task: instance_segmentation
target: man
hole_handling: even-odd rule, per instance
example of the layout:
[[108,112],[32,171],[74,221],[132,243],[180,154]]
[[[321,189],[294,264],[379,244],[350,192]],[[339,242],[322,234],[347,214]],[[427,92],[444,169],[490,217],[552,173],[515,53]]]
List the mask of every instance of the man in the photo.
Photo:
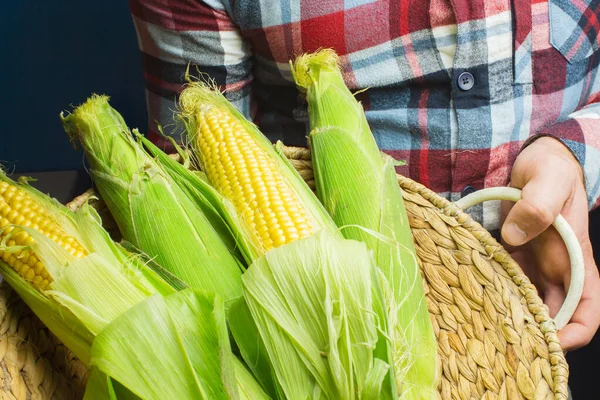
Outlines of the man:
[[488,204],[475,208],[471,214],[492,232],[500,227],[504,242],[536,286],[554,316],[563,302],[570,275],[568,255],[560,237],[549,226],[560,212],[575,229],[585,256],[586,280],[581,302],[570,323],[558,333],[565,351],[588,344],[600,324],[600,281],[592,253],[588,231],[588,211],[597,205],[600,192],[600,92],[598,36],[600,11],[597,2],[556,0],[346,0],[289,2],[282,0],[212,0],[198,1],[130,0],[145,69],[151,134],[158,142],[157,122],[176,137],[178,128],[172,121],[173,102],[181,86],[188,61],[218,82],[227,92],[227,96],[273,140],[281,140],[288,145],[306,145],[307,110],[295,88],[287,63],[297,55],[324,47],[333,48],[342,58],[346,82],[351,90],[369,89],[359,94],[380,149],[408,163],[398,171],[451,200],[483,187],[511,185],[523,189],[523,198],[517,204]]

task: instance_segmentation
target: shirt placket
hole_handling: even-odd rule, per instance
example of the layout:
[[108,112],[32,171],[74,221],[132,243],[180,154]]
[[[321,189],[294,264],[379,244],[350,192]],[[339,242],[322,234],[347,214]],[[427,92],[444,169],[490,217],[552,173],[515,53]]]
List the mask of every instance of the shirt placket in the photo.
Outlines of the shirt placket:
[[[486,187],[486,177],[493,154],[494,138],[493,124],[498,122],[493,118],[494,107],[492,103],[501,95],[494,90],[501,85],[500,79],[509,79],[512,84],[512,62],[510,57],[495,61],[497,54],[490,52],[499,51],[493,46],[499,46],[506,50],[506,46],[512,47],[511,34],[502,31],[510,27],[510,11],[492,18],[485,18],[485,0],[453,0],[452,2],[457,21],[457,43],[451,79],[451,93],[455,127],[453,127],[454,135],[452,155],[453,161],[451,201]],[[479,205],[468,211],[478,222],[483,222],[484,205]],[[510,10],[510,0],[504,0],[506,9]]]

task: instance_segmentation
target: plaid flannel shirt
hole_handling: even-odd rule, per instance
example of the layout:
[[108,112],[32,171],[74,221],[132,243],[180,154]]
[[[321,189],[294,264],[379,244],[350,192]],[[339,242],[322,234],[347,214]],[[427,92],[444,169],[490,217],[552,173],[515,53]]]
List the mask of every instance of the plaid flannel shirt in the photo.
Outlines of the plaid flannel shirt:
[[[555,136],[568,146],[583,166],[590,210],[599,204],[600,187],[600,80],[598,76],[600,28],[600,0],[302,0],[293,2],[278,0],[129,0],[143,59],[149,117],[149,136],[158,142],[157,123],[177,139],[181,128],[172,118],[176,99],[188,63],[212,77],[227,93],[228,98],[272,140],[281,140],[288,145],[305,146],[308,129],[306,104],[298,93],[290,73],[289,60],[301,53],[329,46],[340,54],[347,85],[351,90],[369,89],[359,94],[380,149],[408,163],[397,170],[453,201],[469,190],[509,184],[512,163],[526,142],[539,135]],[[498,202],[490,202],[472,209],[470,213],[490,230],[498,228]],[[465,72],[472,75],[472,89],[460,84],[459,77]]]

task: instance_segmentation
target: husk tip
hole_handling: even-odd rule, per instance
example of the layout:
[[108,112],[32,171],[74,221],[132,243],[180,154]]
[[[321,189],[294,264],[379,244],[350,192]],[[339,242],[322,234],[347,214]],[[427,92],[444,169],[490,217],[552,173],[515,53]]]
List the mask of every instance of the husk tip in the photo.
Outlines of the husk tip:
[[73,143],[76,140],[79,132],[77,128],[77,121],[86,120],[92,115],[94,115],[98,107],[102,107],[108,105],[110,99],[109,95],[93,93],[86,101],[79,105],[74,107],[72,111],[61,111],[59,115],[62,124],[65,131]]
[[[188,149],[193,147],[197,133],[198,124],[197,119],[199,110],[208,109],[214,107],[219,107],[233,109],[233,107],[226,98],[216,81],[206,74],[199,71],[197,76],[192,76],[189,72],[189,64],[184,78],[187,82],[183,87],[179,95],[177,108],[174,112],[174,119],[180,120],[183,123],[186,134],[182,136],[182,140],[181,147]],[[192,157],[194,162],[198,165],[202,165],[196,157]]]
[[91,114],[95,112],[96,108],[108,105],[110,98],[108,95],[103,94],[99,94],[93,93],[81,104],[75,107],[72,113],[68,114],[76,116],[74,118],[81,117]]
[[314,52],[302,54],[296,58],[292,65],[292,73],[299,88],[306,90],[314,81],[314,72],[318,69],[335,69],[339,67],[339,57],[333,48],[323,48]]
[[218,104],[226,100],[215,80],[202,74],[197,77],[192,77],[187,70],[186,72],[186,79],[187,83],[184,86],[179,95],[179,110],[184,117],[188,117],[194,116],[197,111],[199,106],[204,105]]

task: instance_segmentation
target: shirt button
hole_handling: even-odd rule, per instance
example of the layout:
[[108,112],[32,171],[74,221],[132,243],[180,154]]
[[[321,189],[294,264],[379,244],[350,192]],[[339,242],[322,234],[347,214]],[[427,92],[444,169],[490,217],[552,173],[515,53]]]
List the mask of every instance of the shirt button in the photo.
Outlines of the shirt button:
[[466,186],[465,186],[461,192],[461,197],[465,197],[470,194],[476,191],[476,189],[472,186],[468,185]]
[[474,86],[475,82],[474,77],[471,73],[467,72],[464,72],[459,75],[458,80],[458,84],[459,88],[465,91],[469,90]]

